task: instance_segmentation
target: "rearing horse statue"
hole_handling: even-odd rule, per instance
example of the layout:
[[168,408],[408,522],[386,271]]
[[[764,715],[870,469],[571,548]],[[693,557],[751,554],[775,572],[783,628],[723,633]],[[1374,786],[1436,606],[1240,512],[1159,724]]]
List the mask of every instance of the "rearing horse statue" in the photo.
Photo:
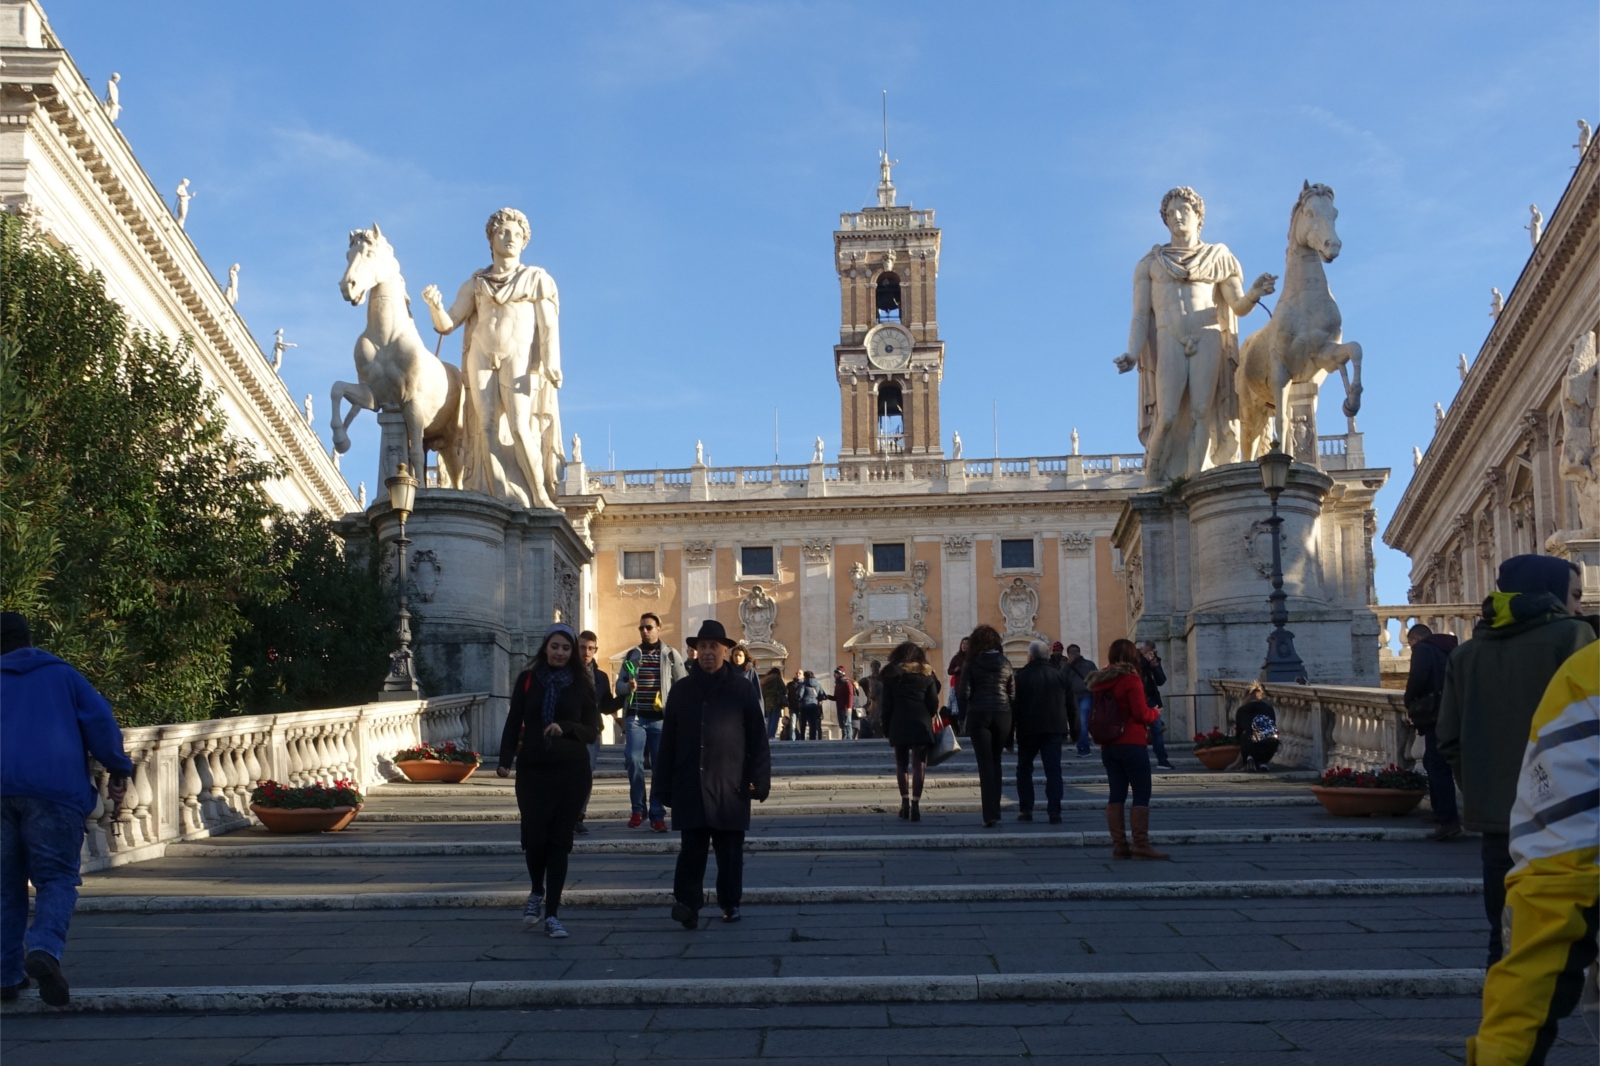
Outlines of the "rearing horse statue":
[[[411,317],[410,302],[394,251],[375,223],[371,229],[350,231],[346,270],[340,282],[341,296],[355,306],[368,302],[367,326],[355,344],[354,356],[359,384],[337,381],[331,390],[334,447],[340,454],[349,451],[348,427],[361,409],[399,411],[405,420],[408,465],[419,479],[426,469],[426,452],[432,450],[439,456],[439,486],[461,488],[461,463],[457,448],[461,409],[460,371],[428,352]],[[349,401],[349,412],[342,412],[341,401]]]
[[[1342,318],[1330,291],[1322,264],[1337,258],[1342,246],[1335,229],[1334,191],[1326,185],[1305,183],[1291,215],[1282,295],[1268,324],[1244,341],[1236,377],[1240,414],[1240,444],[1247,462],[1269,451],[1274,440],[1292,455],[1295,442],[1291,431],[1288,395],[1290,384],[1320,383],[1334,370],[1338,370],[1345,384],[1344,414],[1351,419],[1359,412],[1362,388],[1360,380],[1361,345],[1342,341]],[[1300,457],[1303,461],[1315,463],[1315,457]]]

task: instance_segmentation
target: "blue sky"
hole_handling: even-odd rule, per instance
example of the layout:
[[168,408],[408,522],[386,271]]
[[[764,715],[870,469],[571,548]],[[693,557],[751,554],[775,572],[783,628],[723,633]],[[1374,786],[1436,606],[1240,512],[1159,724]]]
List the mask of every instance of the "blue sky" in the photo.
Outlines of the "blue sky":
[[[830,237],[839,213],[872,201],[882,89],[890,90],[890,139],[902,201],[936,209],[944,232],[939,321],[947,345],[943,431],[961,430],[969,457],[990,454],[992,404],[999,401],[1001,455],[1061,455],[1076,425],[1086,452],[1136,452],[1134,381],[1109,363],[1126,345],[1132,265],[1165,235],[1156,208],[1167,187],[1191,184],[1207,199],[1206,238],[1229,244],[1248,274],[1282,272],[1287,216],[1304,178],[1336,188],[1344,253],[1328,270],[1349,338],[1366,349],[1364,429],[1369,462],[1395,471],[1378,502],[1385,523],[1411,472],[1410,448],[1430,439],[1433,403],[1454,397],[1458,351],[1474,357],[1487,332],[1490,286],[1509,291],[1528,255],[1527,205],[1552,213],[1575,163],[1576,118],[1600,118],[1600,15],[1594,0],[1500,3],[958,3],[214,4],[51,0],[48,18],[93,85],[122,73],[122,131],[167,199],[182,176],[196,189],[187,231],[217,275],[242,262],[240,311],[264,346],[279,325],[295,343],[283,375],[294,397],[314,393],[323,440],[330,382],[354,377],[350,352],[364,315],[337,297],[348,230],[378,221],[398,251],[414,301],[430,281],[449,293],[487,260],[483,220],[502,204],[526,210],[535,230],[526,260],[550,269],[562,290],[565,425],[583,435],[589,465],[604,465],[607,436],[618,467],[688,466],[698,437],[713,464],[771,462],[774,406],[779,408],[784,462],[804,461],[817,434],[838,448],[838,398],[831,367],[839,311]],[[352,484],[376,467],[376,423],[363,415],[343,467]],[[1407,561],[1380,547],[1378,584],[1383,602],[1405,602]],[[1323,393],[1323,430],[1342,432],[1337,379]]]

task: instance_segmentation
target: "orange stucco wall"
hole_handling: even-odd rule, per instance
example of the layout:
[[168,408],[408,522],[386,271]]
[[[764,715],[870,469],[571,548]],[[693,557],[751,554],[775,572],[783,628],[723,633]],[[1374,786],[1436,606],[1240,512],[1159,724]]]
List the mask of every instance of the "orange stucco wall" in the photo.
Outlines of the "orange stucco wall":
[[1106,653],[1112,641],[1127,636],[1127,597],[1121,574],[1114,572],[1111,540],[1104,536],[1095,538],[1094,547],[1096,574],[1096,618],[1100,646],[1096,650],[1098,657],[1090,656],[1103,664],[1106,660]]

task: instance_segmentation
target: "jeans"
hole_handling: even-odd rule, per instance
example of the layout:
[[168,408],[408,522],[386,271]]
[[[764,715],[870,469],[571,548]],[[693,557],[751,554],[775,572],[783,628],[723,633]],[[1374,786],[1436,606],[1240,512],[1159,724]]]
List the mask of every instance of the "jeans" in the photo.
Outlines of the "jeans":
[[1156,721],[1148,726],[1149,741],[1155,755],[1157,764],[1164,765],[1170,764],[1164,741],[1165,727],[1164,718],[1158,717]]
[[[14,985],[22,982],[25,952],[42,951],[60,960],[81,884],[80,854],[85,832],[85,816],[79,810],[54,801],[22,796],[0,796],[0,985]],[[28,885],[31,880],[37,893],[30,927]]]
[[[647,790],[644,763],[647,748],[653,766],[656,760],[663,722],[659,719],[645,719],[631,715],[626,718],[625,764],[629,782],[631,810],[634,814],[647,814],[646,800]],[[651,821],[665,820],[665,807],[655,795],[652,781],[649,787],[648,816]]]
[[1496,963],[1503,955],[1502,923],[1506,897],[1505,879],[1514,865],[1509,852],[1509,833],[1494,833],[1484,832],[1481,847],[1484,908],[1490,927],[1488,946],[1488,966]]
[[1088,756],[1092,749],[1092,745],[1088,725],[1092,699],[1088,694],[1077,698],[1079,722],[1079,739],[1077,743],[1077,753],[1081,756]]
[[[591,782],[597,765],[600,747],[600,743],[598,740],[588,745]],[[579,816],[579,822],[583,821],[586,817],[589,800],[586,796],[582,811]]]
[[854,719],[850,708],[842,708],[836,711],[841,733],[841,739],[848,740],[854,740]]
[[1060,817],[1063,783],[1061,769],[1061,751],[1064,738],[1059,733],[1027,736],[1019,735],[1017,739],[1017,763],[1016,786],[1020,810],[1027,813],[1033,811],[1035,796],[1032,777],[1034,759],[1037,754],[1040,758],[1045,778],[1045,791],[1048,812],[1051,817]]
[[1424,736],[1424,747],[1423,764],[1427,777],[1431,804],[1435,817],[1441,826],[1459,827],[1460,821],[1456,798],[1456,791],[1452,772],[1448,763],[1439,753],[1434,731],[1430,729]]
[[781,717],[780,711],[773,710],[765,712],[766,726],[769,739],[776,739]]
[[723,830],[702,827],[680,831],[681,846],[674,877],[674,897],[692,910],[698,910],[704,903],[704,877],[709,849],[714,847],[717,860],[716,894],[719,905],[725,912],[740,905],[742,894],[742,851],[745,833],[739,830]]
[[822,710],[820,705],[810,705],[802,707],[799,713],[800,718],[799,729],[796,739],[821,740],[822,736],[821,722]]
[[1102,762],[1107,772],[1109,787],[1108,803],[1118,806],[1126,802],[1130,786],[1133,794],[1132,807],[1148,807],[1152,789],[1151,768],[1147,746],[1134,744],[1117,744],[1101,747]]
[[968,731],[977,761],[983,822],[998,822],[1001,816],[1002,768],[1002,750],[1011,731],[1011,714],[1003,712],[998,714],[968,715]]

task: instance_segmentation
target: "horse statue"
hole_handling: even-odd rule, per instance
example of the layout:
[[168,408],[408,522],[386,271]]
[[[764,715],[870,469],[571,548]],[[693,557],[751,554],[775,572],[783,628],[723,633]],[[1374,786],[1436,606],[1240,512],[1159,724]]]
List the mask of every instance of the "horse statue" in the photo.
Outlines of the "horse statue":
[[[348,427],[361,409],[399,411],[404,419],[407,442],[407,463],[418,478],[425,470],[426,451],[435,451],[439,457],[438,486],[461,488],[461,463],[457,445],[461,420],[461,381],[459,369],[428,353],[411,316],[409,297],[393,250],[375,222],[371,229],[350,231],[346,270],[340,281],[341,296],[355,306],[368,302],[367,325],[355,345],[354,356],[359,384],[337,381],[331,389],[333,441],[338,454],[349,451]],[[349,401],[349,411],[341,413],[341,401]]]
[[[1293,455],[1298,444],[1289,409],[1288,391],[1292,384],[1319,384],[1336,369],[1345,384],[1344,414],[1353,419],[1360,410],[1362,349],[1358,343],[1342,341],[1342,317],[1327,284],[1323,264],[1337,258],[1342,246],[1335,229],[1334,191],[1329,186],[1305,182],[1291,215],[1282,294],[1268,324],[1244,341],[1235,380],[1240,408],[1240,444],[1247,462],[1267,453],[1274,441]],[[1315,465],[1315,455],[1302,458]],[[1310,439],[1308,431],[1297,436]]]

